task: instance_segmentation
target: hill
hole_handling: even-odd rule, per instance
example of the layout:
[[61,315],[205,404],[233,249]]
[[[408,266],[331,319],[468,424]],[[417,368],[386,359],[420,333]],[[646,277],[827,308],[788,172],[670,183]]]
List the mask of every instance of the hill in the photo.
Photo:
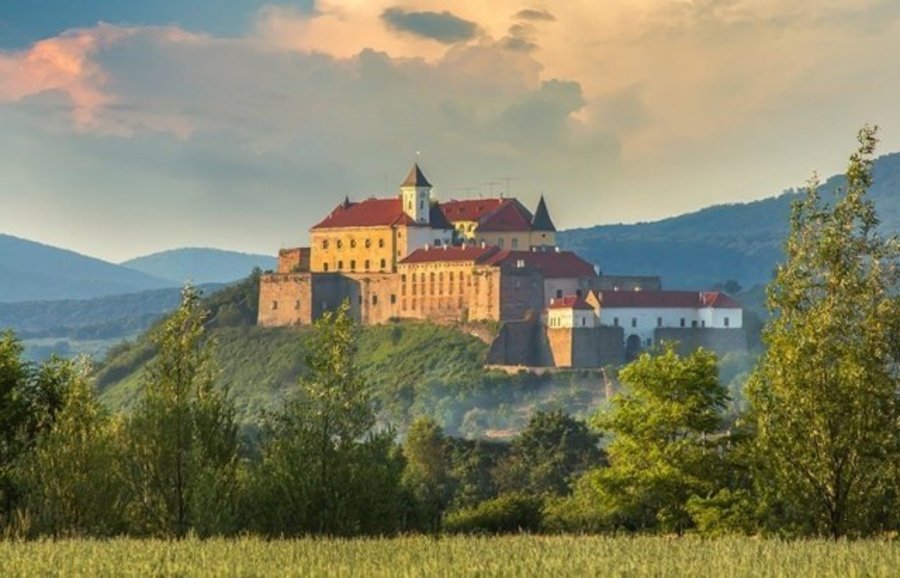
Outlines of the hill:
[[[690,289],[707,288],[728,279],[734,279],[745,287],[767,283],[776,264],[782,257],[782,244],[787,235],[791,203],[802,193],[792,190],[775,197],[749,203],[714,206],[692,213],[654,222],[625,225],[607,225],[559,232],[558,242],[564,247],[578,252],[610,274],[642,274],[661,275],[665,287]],[[900,230],[900,153],[882,156],[876,161],[873,172],[874,184],[870,191],[871,198],[875,201],[884,231],[893,232]],[[846,182],[843,176],[835,176],[825,182],[821,190],[823,199],[828,199],[831,193]]]
[[[359,366],[371,387],[382,423],[396,426],[402,431],[416,416],[432,415],[451,435],[507,437],[523,426],[534,409],[564,408],[575,416],[587,417],[604,399],[604,381],[599,371],[561,371],[538,375],[524,372],[512,375],[482,368],[488,344],[471,334],[489,327],[443,326],[420,322],[400,322],[386,325],[359,328]],[[308,328],[261,328],[255,326],[258,298],[258,278],[251,277],[240,283],[226,288],[206,298],[205,305],[210,312],[208,325],[219,370],[217,383],[228,390],[237,407],[239,418],[244,425],[252,428],[263,411],[277,409],[296,388],[297,379],[303,374]],[[114,408],[130,408],[139,396],[146,364],[155,354],[150,331],[136,340],[113,348],[96,372],[96,384],[105,403]],[[722,375],[726,383],[747,369],[750,356],[734,356],[723,360]]]
[[129,293],[174,286],[173,282],[121,266],[66,250],[7,235],[0,235],[0,302],[13,302],[68,299],[85,299],[109,295]]
[[[0,303],[0,331],[11,328],[22,339],[26,349],[26,355],[30,360],[39,361],[53,354],[68,356],[73,354],[84,353],[97,357],[102,356],[109,347],[120,341],[137,337],[161,317],[175,309],[180,301],[180,288],[168,288],[81,300],[31,301],[12,303]],[[217,284],[199,286],[203,292],[209,294],[222,287]]]
[[125,261],[121,265],[152,276],[169,280],[180,286],[187,281],[197,284],[216,283],[229,283],[246,277],[256,267],[263,270],[274,269],[276,265],[276,259],[271,256],[260,255],[206,248],[182,248],[152,254]]

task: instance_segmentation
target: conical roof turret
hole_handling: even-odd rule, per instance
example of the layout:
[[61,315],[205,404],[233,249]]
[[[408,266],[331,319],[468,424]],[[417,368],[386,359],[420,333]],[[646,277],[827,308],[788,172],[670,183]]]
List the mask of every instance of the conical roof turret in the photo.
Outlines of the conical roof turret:
[[402,183],[401,187],[424,187],[431,188],[432,186],[427,179],[421,170],[418,164],[414,163],[413,167],[403,183]]
[[556,229],[549,215],[543,195],[542,194],[532,220],[532,230],[539,231],[548,231],[555,232]]

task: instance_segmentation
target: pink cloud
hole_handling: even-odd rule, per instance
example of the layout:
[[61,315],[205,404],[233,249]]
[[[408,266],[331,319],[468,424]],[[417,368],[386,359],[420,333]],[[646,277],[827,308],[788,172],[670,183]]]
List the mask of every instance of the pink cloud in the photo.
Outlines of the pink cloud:
[[109,79],[100,66],[91,59],[95,53],[134,34],[135,30],[101,24],[94,28],[71,31],[55,37],[40,41],[25,51],[0,53],[0,103],[16,102],[28,97],[51,91],[64,92],[71,101],[73,121],[78,128],[86,129],[95,124],[100,110],[115,101],[115,97],[102,89]]

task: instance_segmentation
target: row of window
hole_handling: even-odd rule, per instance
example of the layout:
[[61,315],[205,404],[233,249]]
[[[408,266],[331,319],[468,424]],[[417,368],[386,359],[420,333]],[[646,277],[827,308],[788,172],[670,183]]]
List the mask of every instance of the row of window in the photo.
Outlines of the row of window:
[[[349,271],[354,273],[357,269],[357,260],[349,260]],[[386,259],[381,259],[379,265],[379,270],[384,271],[386,270],[387,264]],[[363,270],[367,272],[371,270],[371,260],[365,260]],[[338,260],[337,265],[337,271],[344,271],[344,260]],[[329,263],[323,263],[323,272],[329,272]]]
[[[549,322],[549,327],[563,327],[562,318],[558,317],[550,317]],[[573,324],[575,325],[579,325],[582,327],[587,327],[587,317],[581,316],[578,321]]]
[[[631,317],[631,328],[637,328],[637,317]],[[730,317],[724,317],[723,322],[725,328],[730,327]],[[656,326],[659,328],[663,327],[663,317],[657,317],[657,322]],[[691,320],[691,328],[698,328],[698,320]],[[680,318],[680,327],[686,327],[686,318]],[[615,317],[612,324],[617,328],[619,325],[619,318]],[[704,319],[699,322],[699,327],[706,327],[706,323]]]
[[[322,250],[328,250],[330,245],[330,240],[326,239],[322,241]],[[338,238],[335,242],[335,247],[339,249],[343,248],[343,240]],[[365,239],[364,244],[365,248],[372,248],[372,239]],[[378,239],[377,245],[380,249],[385,247],[385,239]],[[357,242],[354,238],[349,241],[350,248],[357,248]]]

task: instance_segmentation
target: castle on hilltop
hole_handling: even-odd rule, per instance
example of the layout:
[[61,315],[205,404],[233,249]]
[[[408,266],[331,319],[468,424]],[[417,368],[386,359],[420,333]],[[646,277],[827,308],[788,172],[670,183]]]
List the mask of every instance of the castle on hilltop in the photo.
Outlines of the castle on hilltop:
[[556,229],[542,195],[533,213],[514,197],[439,201],[432,196],[432,186],[416,163],[394,198],[370,198],[354,203],[347,198],[310,230],[310,246],[280,250],[277,270],[261,277],[258,325],[265,326],[306,325],[348,300],[353,316],[362,324],[379,324],[397,320],[430,320],[441,323],[496,322],[502,323],[488,355],[488,364],[589,368],[623,361],[662,339],[677,341],[691,348],[702,345],[718,350],[745,346],[740,306],[724,294],[662,291],[659,277],[608,276],[573,252],[560,250],[556,243]]

